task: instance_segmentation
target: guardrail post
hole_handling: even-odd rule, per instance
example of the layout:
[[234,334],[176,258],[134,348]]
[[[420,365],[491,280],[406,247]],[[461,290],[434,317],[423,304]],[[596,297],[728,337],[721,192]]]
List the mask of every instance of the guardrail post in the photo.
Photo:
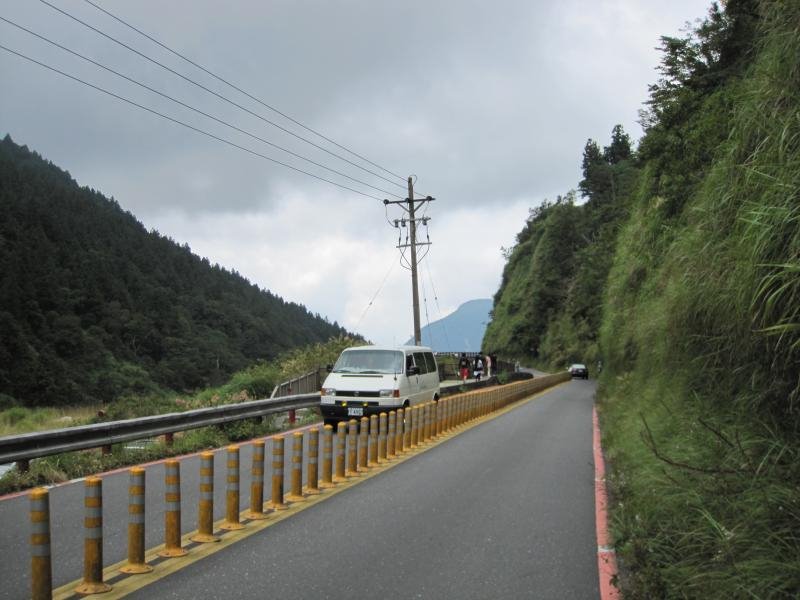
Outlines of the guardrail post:
[[84,571],[83,582],[75,589],[76,593],[87,595],[107,592],[112,589],[110,585],[104,583],[102,570],[103,562],[103,544],[102,529],[103,525],[102,512],[102,480],[98,477],[86,477],[85,484],[85,510],[84,525],[85,529],[84,548]]
[[335,473],[333,477],[333,481],[338,483],[346,480],[345,467],[346,435],[346,423],[342,421],[337,423],[337,439],[335,461]]
[[360,420],[360,427],[358,447],[358,464],[359,470],[364,471],[368,470],[368,452],[369,430],[369,417],[362,417]]
[[333,440],[333,427],[330,425],[323,425],[323,450],[322,473],[322,479],[319,487],[323,489],[331,488],[335,485],[332,480],[332,472]]
[[230,531],[243,529],[244,525],[240,523],[239,513],[240,489],[239,483],[240,479],[239,445],[229,445],[227,450],[226,502],[226,517],[224,522],[220,525],[220,529]]
[[214,493],[214,453],[209,451],[201,452],[199,495],[198,520],[198,532],[190,537],[192,541],[201,543],[214,542],[219,542],[220,538],[213,535],[213,515]]
[[165,445],[168,447],[172,447],[174,444],[174,433],[169,432],[171,433],[166,433],[164,437],[165,439]]
[[318,471],[319,449],[319,428],[316,427],[309,430],[308,458],[307,465],[307,482],[306,495],[316,495],[321,493],[318,484]]
[[289,507],[284,501],[284,436],[277,436],[273,438],[273,447],[271,499],[267,505],[274,510],[284,510]]
[[379,416],[378,450],[378,462],[385,461],[387,460],[387,415],[385,412],[381,412]]
[[50,527],[49,494],[48,490],[41,488],[36,488],[30,494],[30,511],[31,533],[30,541],[31,551],[31,596],[33,600],[50,600],[52,593],[52,577]]
[[395,411],[390,411],[388,417],[388,426],[387,449],[387,459],[394,459],[396,454],[395,453],[396,425],[396,415]]
[[369,421],[370,425],[369,430],[368,467],[374,467],[378,465],[378,416],[373,414],[374,415],[370,415]]
[[288,411],[288,420],[291,425],[294,425],[296,421],[296,410],[292,409]]
[[348,423],[348,433],[347,464],[346,477],[354,477],[359,475],[357,459],[357,433],[358,423],[355,419],[351,419]]
[[129,496],[128,551],[128,563],[120,568],[121,572],[129,574],[140,574],[152,571],[153,567],[144,562],[145,544],[145,469],[140,467],[134,467],[129,470]]
[[248,519],[255,520],[262,520],[268,517],[263,511],[264,466],[265,456],[265,444],[264,440],[257,440],[253,442],[253,450],[251,476],[250,509],[246,515]]
[[302,489],[303,448],[304,444],[304,436],[303,432],[295,432],[293,435],[293,442],[291,462],[291,482],[290,493],[286,496],[286,500],[290,502],[300,502],[305,500]]
[[181,505],[180,482],[180,462],[175,459],[169,459],[165,463],[165,548],[158,554],[163,557],[179,557],[188,554],[187,550],[181,548]]

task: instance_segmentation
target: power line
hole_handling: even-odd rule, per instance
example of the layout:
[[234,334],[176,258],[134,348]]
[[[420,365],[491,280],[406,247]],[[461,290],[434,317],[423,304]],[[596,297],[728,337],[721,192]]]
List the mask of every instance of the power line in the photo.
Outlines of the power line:
[[308,158],[267,140],[183,102],[96,61],[70,49],[48,38],[5,18],[0,16],[1,20],[64,51],[107,71],[147,90],[219,123],[259,141],[309,163],[352,181],[381,192],[400,198],[398,195],[360,180]]
[[192,60],[124,20],[98,5],[90,0],[84,1],[113,19],[143,36],[174,55],[180,58],[221,82],[238,91],[244,95],[302,128],[314,134],[339,148],[344,150],[379,169],[402,180],[406,178],[387,169],[327,137],[321,133],[307,126],[281,111],[265,102]]
[[0,49],[15,55],[56,73],[141,109],[228,145],[234,147],[261,158],[283,166],[298,172],[357,194],[377,200],[383,200],[378,197],[355,189],[309,172],[289,164],[265,155],[225,139],[206,131],[164,114],[81,79],[2,45],[0,45]]
[[284,132],[297,138],[312,146],[377,177],[401,188],[406,187],[331,151],[296,133],[256,113],[163,64],[119,40],[45,0],[38,0],[42,3],[89,29],[158,66],[220,99],[277,128]]
[[353,329],[356,331],[369,309],[372,307],[373,303],[383,288],[389,276],[393,270],[395,265],[394,259],[383,280],[375,293],[363,311],[361,316],[356,324]]

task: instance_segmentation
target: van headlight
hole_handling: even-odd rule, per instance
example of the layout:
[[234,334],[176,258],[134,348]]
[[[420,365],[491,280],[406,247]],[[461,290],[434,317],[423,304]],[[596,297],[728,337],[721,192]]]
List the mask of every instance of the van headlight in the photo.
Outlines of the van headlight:
[[379,391],[379,397],[384,398],[388,398],[393,397],[394,393],[394,389],[383,389]]

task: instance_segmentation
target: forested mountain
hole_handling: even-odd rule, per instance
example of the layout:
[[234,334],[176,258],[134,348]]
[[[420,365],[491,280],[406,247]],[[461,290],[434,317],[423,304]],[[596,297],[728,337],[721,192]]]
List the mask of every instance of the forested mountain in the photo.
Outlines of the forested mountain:
[[288,349],[346,333],[342,328],[310,313],[304,306],[288,302],[252,284],[244,278],[192,253],[189,248],[146,228],[131,215],[96,191],[78,186],[70,175],[6,137],[0,144],[0,399],[38,405],[109,401],[122,394],[145,393],[160,389],[187,390],[218,383],[235,371]]
[[729,0],[721,8],[714,2],[707,18],[680,37],[662,37],[662,61],[642,118],[646,133],[633,153],[618,128],[604,151],[590,140],[583,155],[582,206],[571,194],[533,211],[510,253],[483,347],[504,357],[519,356],[562,368],[568,360],[603,361],[599,407],[614,496],[612,514],[616,549],[624,567],[620,580],[625,598],[792,598],[800,596],[800,33],[800,2]]

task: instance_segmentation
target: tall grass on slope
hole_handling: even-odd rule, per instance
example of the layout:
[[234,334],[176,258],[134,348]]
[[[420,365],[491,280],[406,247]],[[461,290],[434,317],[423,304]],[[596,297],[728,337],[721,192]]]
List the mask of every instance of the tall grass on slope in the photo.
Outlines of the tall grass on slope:
[[[760,45],[752,67],[740,82],[730,82],[725,92],[734,98],[729,138],[695,196],[688,200],[681,230],[659,221],[658,200],[644,197],[622,237],[609,282],[607,310],[601,342],[609,354],[602,415],[617,501],[613,514],[618,547],[626,572],[623,585],[628,598],[796,598],[800,592],[800,287],[800,2],[763,2]],[[649,257],[655,247],[662,254]]]

